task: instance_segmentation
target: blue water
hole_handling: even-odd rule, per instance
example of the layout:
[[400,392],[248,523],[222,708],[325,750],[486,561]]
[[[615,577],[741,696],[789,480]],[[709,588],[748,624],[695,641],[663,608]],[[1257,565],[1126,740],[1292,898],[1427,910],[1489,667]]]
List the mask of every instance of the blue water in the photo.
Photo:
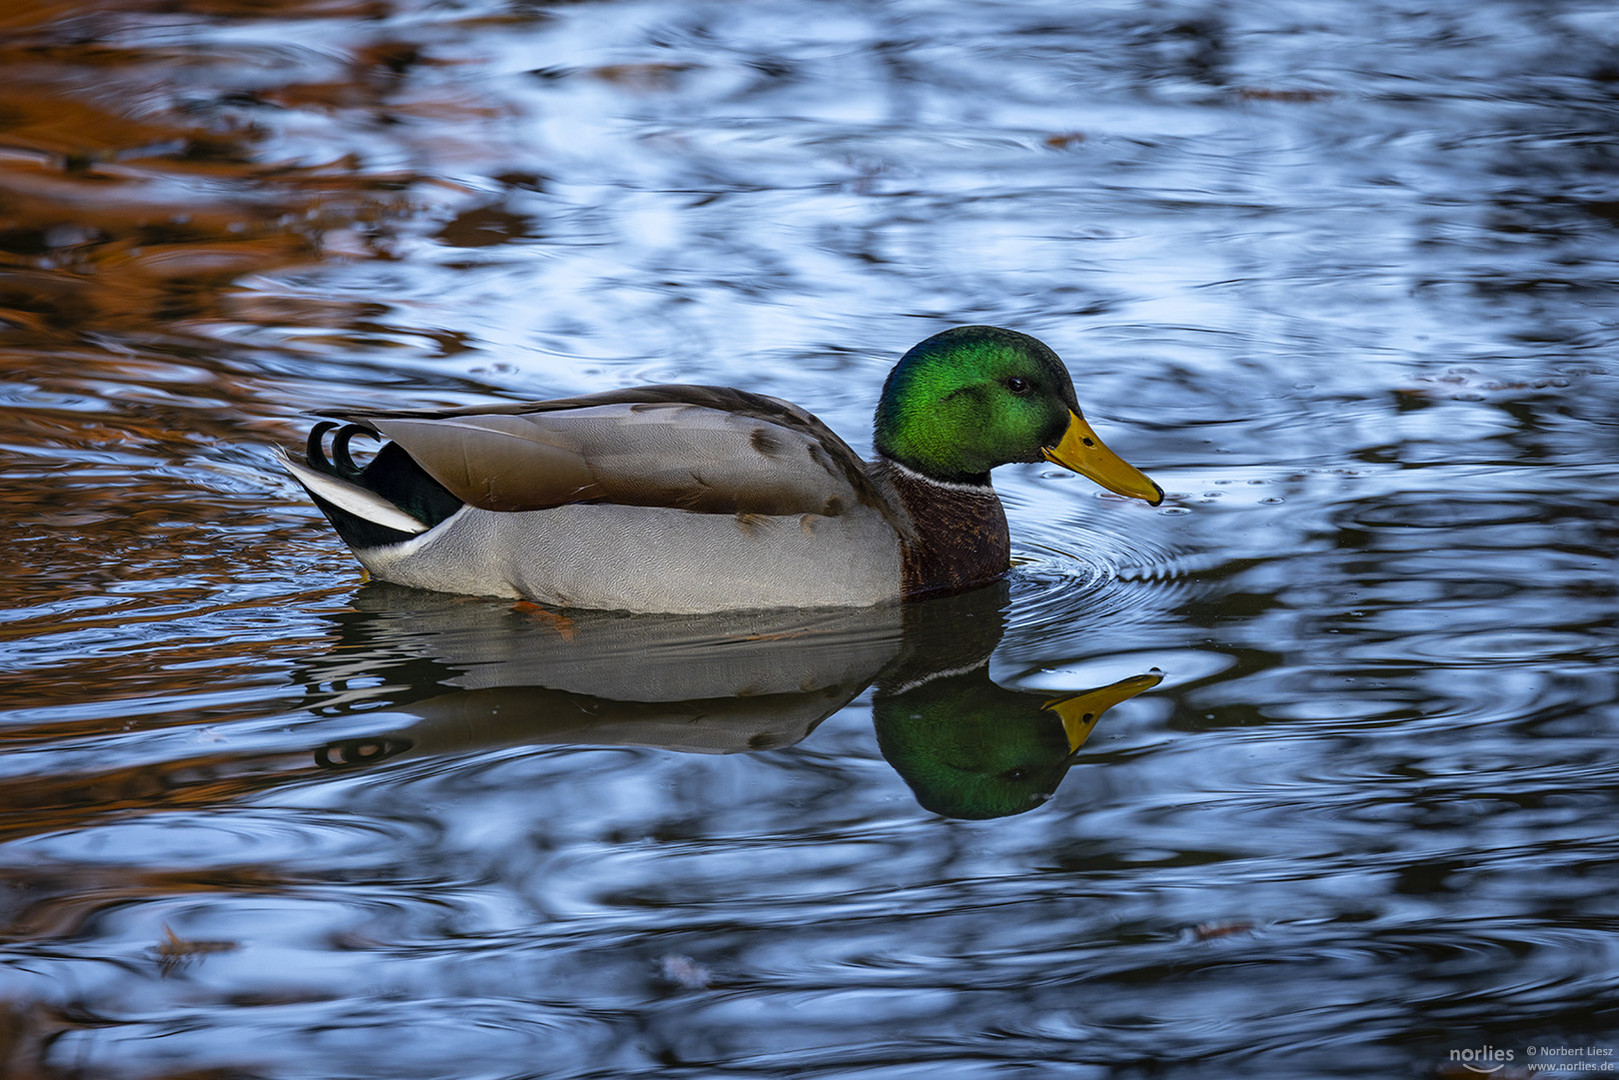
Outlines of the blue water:
[[[657,1077],[1321,1077],[1592,1076],[1619,1056],[1619,630],[1619,368],[1619,10],[1611,3],[818,3],[339,1],[189,5],[36,2],[0,19],[0,518],[8,524],[0,599],[0,1074],[22,1080]],[[1000,469],[1017,565],[1004,586],[900,611],[688,620],[549,613],[371,584],[271,454],[303,440],[306,408],[517,401],[667,380],[736,385],[803,403],[864,451],[881,380],[906,347],[943,327],[981,321],[1035,333],[1065,357],[1094,426],[1170,493],[1159,509],[1112,497],[1054,466]],[[1072,758],[1050,701],[1151,673],[1162,680],[1114,703]]]

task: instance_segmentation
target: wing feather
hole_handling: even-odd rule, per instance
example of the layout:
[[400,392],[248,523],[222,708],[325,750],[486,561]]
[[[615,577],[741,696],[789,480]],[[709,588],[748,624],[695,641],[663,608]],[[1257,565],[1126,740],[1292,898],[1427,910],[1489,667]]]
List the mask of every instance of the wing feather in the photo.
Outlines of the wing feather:
[[836,515],[863,503],[895,518],[855,451],[813,415],[785,401],[722,387],[660,386],[518,405],[434,411],[334,412],[321,414],[373,431],[397,443],[422,468],[457,497],[479,508],[501,511],[538,510],[581,501],[671,507],[707,513]]

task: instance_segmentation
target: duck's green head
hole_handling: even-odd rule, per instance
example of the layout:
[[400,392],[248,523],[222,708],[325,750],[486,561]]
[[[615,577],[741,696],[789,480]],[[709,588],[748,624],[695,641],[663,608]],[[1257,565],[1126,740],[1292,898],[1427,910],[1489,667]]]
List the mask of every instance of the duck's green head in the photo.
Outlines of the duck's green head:
[[948,330],[928,338],[905,354],[887,378],[875,417],[875,444],[879,454],[929,478],[946,482],[987,483],[989,470],[1001,464],[1049,460],[1086,476],[1110,490],[1158,505],[1164,494],[1158,486],[1106,447],[1083,418],[1069,373],[1057,355],[1041,341],[1016,331],[987,326],[968,326]]

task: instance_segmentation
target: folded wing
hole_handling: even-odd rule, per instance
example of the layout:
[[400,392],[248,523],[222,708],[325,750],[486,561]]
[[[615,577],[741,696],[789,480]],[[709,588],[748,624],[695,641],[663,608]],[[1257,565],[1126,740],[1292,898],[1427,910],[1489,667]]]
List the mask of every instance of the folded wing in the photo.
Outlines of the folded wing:
[[727,388],[662,385],[507,407],[433,411],[335,412],[321,414],[390,439],[435,480],[460,500],[488,511],[544,510],[569,503],[604,502],[714,513],[836,516],[861,503],[889,513],[853,450],[814,416],[784,401]]

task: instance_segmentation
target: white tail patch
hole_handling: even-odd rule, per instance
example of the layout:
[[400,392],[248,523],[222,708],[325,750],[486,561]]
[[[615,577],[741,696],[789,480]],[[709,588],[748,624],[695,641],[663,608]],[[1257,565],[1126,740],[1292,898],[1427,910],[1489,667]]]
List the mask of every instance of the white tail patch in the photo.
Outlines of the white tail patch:
[[293,477],[321,499],[353,515],[387,528],[414,535],[426,532],[429,527],[374,493],[342,479],[319,472],[296,460],[284,450],[279,450],[283,465]]

